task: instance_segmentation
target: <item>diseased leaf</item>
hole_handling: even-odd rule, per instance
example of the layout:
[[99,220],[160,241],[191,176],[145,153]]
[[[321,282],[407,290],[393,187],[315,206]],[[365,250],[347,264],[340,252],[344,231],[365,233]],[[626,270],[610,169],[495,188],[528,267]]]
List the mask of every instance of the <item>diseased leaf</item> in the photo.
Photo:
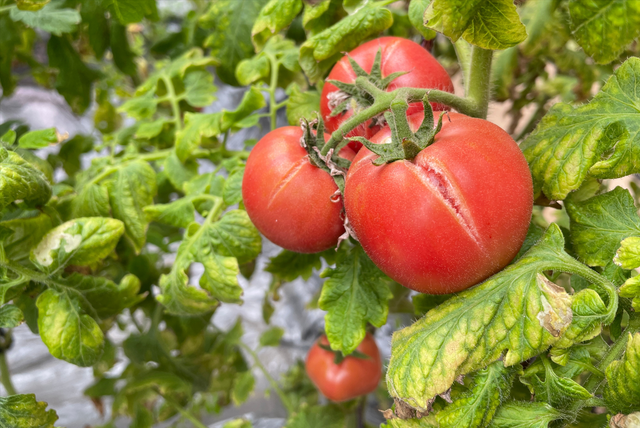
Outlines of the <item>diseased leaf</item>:
[[28,203],[35,205],[41,205],[46,203],[51,196],[51,186],[43,174],[20,156],[16,153],[0,147],[0,211],[8,205],[17,200],[23,200]]
[[39,29],[53,34],[57,36],[74,31],[76,27],[81,21],[81,16],[77,10],[70,8],[63,8],[64,4],[64,0],[53,0],[37,11],[22,10],[13,7],[10,11],[10,16],[12,20],[21,22],[30,27]]
[[604,391],[604,398],[609,408],[615,412],[627,414],[634,412],[640,411],[640,332],[629,336],[625,354],[621,360],[614,361],[607,367],[605,372],[607,381]]
[[624,284],[619,290],[619,296],[632,299],[632,306],[636,312],[640,312],[640,276],[636,276],[627,280]]
[[594,0],[586,2],[581,0],[571,0],[569,4],[570,20],[570,27],[575,39],[588,55],[593,57],[597,63],[606,64],[611,62],[618,58],[627,45],[640,35],[640,3],[634,0]]
[[54,225],[54,221],[48,214],[35,210],[23,212],[18,218],[0,222],[0,225],[12,231],[11,235],[5,238],[3,246],[8,259],[18,262],[28,261],[30,255],[30,251]]
[[119,111],[124,112],[133,118],[137,120],[149,119],[154,115],[157,109],[157,102],[152,93],[149,92],[143,95],[138,96],[127,101],[117,109]]
[[440,428],[471,428],[488,426],[502,402],[509,396],[515,373],[514,369],[507,368],[500,362],[496,362],[477,372],[473,377],[473,383],[469,391],[465,393],[436,415]]
[[90,184],[82,186],[80,191],[76,197],[72,200],[72,213],[74,217],[111,217],[111,210],[108,191],[106,187],[100,184]]
[[[425,409],[425,403],[438,394],[445,392],[459,375],[472,372],[502,357],[505,366],[511,366],[539,354],[550,346],[563,340],[570,342],[581,338],[582,329],[592,327],[594,320],[599,325],[611,318],[610,308],[603,308],[601,313],[587,317],[580,313],[573,324],[572,299],[562,288],[550,282],[542,273],[548,270],[592,272],[564,253],[564,239],[558,225],[552,224],[541,240],[518,261],[482,283],[444,302],[411,326],[395,332],[392,341],[392,353],[387,375],[387,385],[392,395],[418,410]],[[596,294],[594,290],[582,290]],[[571,338],[563,337],[570,332]]]
[[640,236],[633,236],[625,239],[621,241],[620,246],[613,259],[614,263],[624,269],[629,270],[640,267]]
[[37,301],[38,313],[38,326],[41,337],[52,356],[82,367],[89,367],[97,361],[102,353],[104,342],[104,335],[96,321],[84,312],[77,297],[67,291],[59,292],[49,288],[39,296]]
[[385,30],[391,26],[393,22],[392,14],[389,10],[374,2],[369,2],[355,13],[344,18],[334,25],[308,39],[301,47],[299,61],[303,70],[311,82],[315,83],[322,79],[327,71],[343,56],[343,52],[348,52],[357,46],[369,37]]
[[198,70],[187,74],[184,80],[185,90],[185,100],[191,105],[195,107],[205,107],[211,104],[216,98],[214,95],[217,89],[213,83],[213,77],[209,72]]
[[411,23],[414,27],[426,40],[430,40],[435,38],[437,33],[429,28],[425,26],[424,18],[425,12],[430,4],[431,0],[411,0],[409,7],[408,13],[409,19]]
[[23,322],[24,318],[22,311],[16,306],[11,304],[6,304],[0,308],[0,328],[15,328]]
[[509,402],[500,407],[489,428],[548,428],[550,422],[563,417],[563,413],[556,409],[545,403]]
[[47,272],[54,272],[68,265],[85,266],[92,266],[103,259],[113,252],[117,243],[124,232],[124,226],[122,222],[115,219],[99,217],[75,219],[58,226],[45,235],[38,245],[31,251],[31,258],[32,262]]
[[302,0],[270,0],[261,10],[253,25],[251,33],[253,43],[257,51],[261,50],[269,38],[278,33],[290,25],[293,20],[300,12],[303,6]]
[[188,160],[183,163],[181,161],[174,150],[170,155],[165,158],[164,165],[164,172],[171,183],[177,190],[182,190],[185,183],[197,176],[198,170],[198,165],[196,161],[192,160]]
[[122,221],[125,226],[125,234],[131,241],[136,251],[140,252],[145,243],[148,223],[144,211],[144,207],[151,205],[157,190],[156,185],[156,173],[146,162],[136,160],[118,169],[106,183],[109,194],[113,217]]
[[617,69],[597,95],[587,104],[576,107],[564,103],[555,104],[534,130],[520,146],[531,167],[535,192],[542,191],[548,198],[556,200],[565,199],[570,192],[579,188],[589,175],[599,178],[617,178],[640,171],[640,113],[636,107],[640,102],[638,86],[640,81],[640,58],[629,59]]
[[433,0],[424,14],[424,21],[426,26],[447,36],[455,42],[461,37],[468,42],[481,48],[494,50],[512,47],[525,40],[527,36],[526,30],[519,17],[514,4],[512,0]]
[[17,7],[21,10],[36,11],[41,9],[48,4],[50,0],[17,0],[16,3]]
[[229,175],[225,183],[223,190],[223,199],[227,205],[234,205],[240,203],[242,200],[242,183],[244,172],[244,167],[238,167],[233,170]]
[[59,419],[54,409],[47,410],[47,403],[43,402],[37,402],[35,394],[20,394],[18,395],[12,395],[5,397],[0,397],[0,427],[7,428],[53,428],[55,422]]
[[322,278],[327,278],[323,286],[319,302],[319,307],[328,312],[325,316],[325,330],[332,349],[341,351],[346,355],[351,354],[365,338],[367,322],[379,328],[386,322],[388,313],[388,302],[393,296],[386,282],[388,280],[363,251],[360,246],[355,246],[348,251],[339,252],[337,259],[336,267],[327,269],[321,274]]
[[611,262],[622,240],[631,236],[640,236],[640,220],[632,197],[626,189],[618,187],[611,191],[580,202],[567,201],[566,206],[571,222],[571,237],[574,251],[582,261],[592,266],[605,266]]
[[286,112],[289,125],[296,126],[300,126],[300,120],[303,118],[311,120],[317,115],[320,110],[320,95],[316,90],[312,89],[302,92],[297,84],[293,84],[288,91],[289,97],[286,103]]
[[339,20],[344,13],[342,10],[342,0],[320,0],[319,2],[305,3],[303,17],[303,26],[311,35],[315,35],[331,26]]
[[241,60],[252,57],[254,53],[251,36],[251,29],[262,8],[269,0],[220,0],[212,2],[206,13],[201,17],[199,22],[202,27],[211,31],[204,44],[211,49],[211,55],[219,60],[221,64],[216,70],[217,74],[224,83],[235,85],[239,84],[235,78],[235,68]]
[[537,373],[528,376],[522,377],[521,380],[530,386],[530,390],[535,396],[536,402],[543,402],[553,406],[559,406],[569,401],[578,399],[583,400],[591,398],[591,394],[579,384],[570,378],[566,377],[558,376],[555,372],[546,356],[540,356],[544,369],[544,375],[542,380]]
[[168,224],[173,226],[185,228],[191,223],[195,221],[195,208],[193,203],[194,197],[186,196],[167,204],[156,204],[145,207],[144,210],[148,217],[149,221],[156,221],[164,224]]

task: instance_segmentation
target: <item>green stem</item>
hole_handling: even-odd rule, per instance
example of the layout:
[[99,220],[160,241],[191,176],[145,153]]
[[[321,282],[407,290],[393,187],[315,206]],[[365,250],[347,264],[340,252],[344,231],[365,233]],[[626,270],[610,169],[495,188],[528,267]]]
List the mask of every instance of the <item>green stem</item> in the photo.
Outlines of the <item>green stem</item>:
[[260,361],[255,351],[250,348],[246,345],[240,341],[239,346],[252,356],[255,364],[262,372],[265,376],[287,410],[290,416],[293,414],[295,410],[292,404],[288,398],[282,390],[276,381],[269,373]]
[[172,109],[174,122],[175,122],[176,128],[177,131],[181,131],[183,126],[182,127],[181,111],[180,113],[179,101],[176,95],[174,86],[169,76],[163,76],[162,80],[165,84],[170,104]]
[[269,90],[270,104],[271,128],[272,131],[276,129],[277,125],[277,116],[278,106],[276,102],[276,93],[278,80],[279,68],[280,64],[274,55],[267,54],[270,63],[271,73],[271,77]]
[[200,421],[192,414],[174,401],[161,394],[158,390],[157,392],[161,395],[165,401],[167,403],[177,410],[181,415],[192,423],[194,427],[199,428],[209,428]]
[[7,5],[9,6],[0,7],[0,13],[2,13],[10,10],[16,7],[16,5]]
[[10,371],[9,370],[6,359],[6,350],[3,350],[0,354],[0,380],[6,391],[8,395],[16,395],[17,393],[11,379]]
[[471,52],[468,80],[468,84],[465,84],[466,91],[465,96],[475,103],[477,117],[486,119],[490,97],[491,70],[491,66],[493,51],[483,49],[473,45]]
[[156,334],[158,330],[158,327],[162,319],[163,312],[164,308],[160,303],[156,303],[153,314],[152,315],[152,321],[149,332],[152,334]]

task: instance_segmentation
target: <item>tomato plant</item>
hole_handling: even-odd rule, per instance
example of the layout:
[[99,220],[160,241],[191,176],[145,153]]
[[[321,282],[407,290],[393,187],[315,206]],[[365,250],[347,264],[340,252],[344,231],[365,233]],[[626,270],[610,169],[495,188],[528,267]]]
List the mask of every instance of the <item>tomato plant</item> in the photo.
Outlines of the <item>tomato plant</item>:
[[526,0],[121,0],[0,0],[0,407],[0,427],[193,427],[258,428],[267,423],[286,428],[636,428],[640,415],[640,228],[639,203],[640,9],[638,1]]
[[344,357],[331,351],[326,336],[322,336],[309,351],[306,361],[306,370],[310,378],[324,396],[335,402],[347,401],[370,393],[376,390],[382,374],[382,363],[378,348],[372,336],[368,334],[356,350],[357,355]]

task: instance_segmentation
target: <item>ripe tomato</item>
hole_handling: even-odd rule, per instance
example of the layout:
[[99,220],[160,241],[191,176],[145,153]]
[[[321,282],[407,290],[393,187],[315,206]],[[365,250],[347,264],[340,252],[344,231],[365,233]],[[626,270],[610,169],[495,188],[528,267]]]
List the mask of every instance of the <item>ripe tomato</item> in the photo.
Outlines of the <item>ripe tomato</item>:
[[[248,158],[242,185],[243,198],[247,213],[260,232],[277,245],[289,250],[304,253],[310,253],[322,251],[336,245],[339,236],[344,232],[341,201],[332,202],[331,198],[338,188],[328,173],[311,164],[306,151],[299,145],[303,132],[300,127],[288,126],[271,131],[260,140],[252,150]],[[350,161],[356,155],[351,149],[345,148],[339,154]]]
[[347,401],[375,391],[380,380],[382,372],[382,363],[378,348],[371,334],[367,333],[362,343],[358,346],[357,351],[367,356],[366,359],[353,356],[347,356],[339,364],[335,364],[335,354],[328,350],[324,349],[319,345],[330,346],[327,338],[323,335],[314,345],[307,356],[306,365],[306,371],[312,381],[327,398],[335,402]]
[[[383,78],[393,73],[403,71],[408,73],[397,78],[387,87],[387,91],[391,91],[400,87],[412,87],[437,89],[453,93],[454,89],[453,84],[446,71],[428,51],[413,41],[397,37],[382,37],[363,44],[348,54],[367,72],[370,72],[378,50],[382,52],[381,69]],[[334,106],[331,102],[339,89],[328,81],[324,86],[321,94],[320,111],[326,126],[327,132],[333,132],[338,129],[341,124],[353,115],[353,111],[349,109],[344,113],[331,117],[331,113]],[[329,74],[327,80],[335,80],[347,83],[354,83],[356,75],[346,55],[338,61]],[[347,136],[364,136],[369,138],[380,130],[381,126],[372,124],[370,120],[348,133]],[[411,103],[407,115],[424,110],[421,102]],[[358,142],[351,142],[350,146],[357,151],[362,145]],[[443,110],[448,108],[432,103],[433,108],[437,110]]]
[[[442,130],[436,135],[434,143],[419,153],[415,159],[398,161],[376,167],[371,163],[377,156],[364,147],[355,158],[347,175],[344,198],[347,216],[364,250],[381,270],[402,285],[423,293],[443,294],[461,291],[485,279],[500,270],[513,259],[524,241],[531,217],[533,201],[532,180],[526,160],[516,143],[505,131],[488,121],[451,113],[451,121],[444,117]],[[375,143],[389,142],[391,130],[387,126],[370,140]],[[423,113],[408,118],[414,132],[422,121]]]

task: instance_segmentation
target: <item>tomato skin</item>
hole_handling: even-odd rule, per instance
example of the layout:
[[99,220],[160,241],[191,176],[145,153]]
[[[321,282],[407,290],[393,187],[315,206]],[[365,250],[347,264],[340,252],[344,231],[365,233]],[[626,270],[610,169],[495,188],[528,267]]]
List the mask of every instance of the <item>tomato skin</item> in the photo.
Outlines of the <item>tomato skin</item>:
[[[304,253],[312,253],[326,250],[336,245],[338,238],[344,231],[341,201],[332,202],[331,197],[337,191],[337,186],[329,174],[310,163],[305,149],[301,147],[299,142],[303,132],[300,127],[288,126],[271,131],[260,140],[252,150],[247,161],[242,186],[243,200],[248,214],[254,224],[263,235],[276,244],[288,250]],[[341,151],[341,156],[351,160],[355,154],[351,149],[346,148]]]
[[376,390],[382,374],[382,363],[378,348],[371,334],[367,334],[356,350],[370,358],[364,359],[348,355],[340,364],[335,364],[335,353],[319,347],[319,344],[330,346],[327,337],[323,335],[313,346],[310,350],[306,362],[306,371],[312,381],[325,397],[334,402],[340,402],[347,401],[372,392]]
[[[434,143],[419,153],[413,161],[402,160],[376,167],[371,163],[377,156],[365,148],[358,153],[348,173],[345,189],[345,205],[347,216],[364,250],[381,270],[404,286],[423,293],[444,294],[461,291],[485,279],[500,270],[514,258],[525,239],[532,212],[533,199],[532,178],[526,161],[515,141],[501,128],[485,120],[472,118],[456,113],[450,113],[451,121],[444,117],[442,130],[436,135]],[[386,127],[372,138],[373,143],[389,142],[390,130]],[[413,131],[421,124],[423,113],[408,118]]]
[[[446,71],[428,51],[418,44],[410,40],[397,37],[382,37],[365,43],[348,53],[366,72],[370,72],[378,49],[382,50],[381,70],[383,78],[398,71],[408,71],[408,73],[397,78],[388,86],[387,91],[392,91],[400,87],[412,87],[437,89],[453,93],[454,87],[452,82]],[[329,106],[330,94],[339,89],[327,81],[322,90],[320,105],[320,112],[325,122],[326,130],[331,133],[337,130],[339,126],[353,115],[353,110],[348,110],[344,113],[331,117],[331,110]],[[354,83],[356,76],[346,55],[338,61],[329,74],[327,80],[335,80],[347,83]],[[370,138],[382,128],[378,125],[372,126],[370,120],[348,133],[347,136],[362,136]],[[408,115],[424,110],[421,102],[411,104],[407,112]],[[360,142],[351,142],[350,146],[356,151],[362,146]],[[443,110],[447,107],[431,103],[435,110]]]

